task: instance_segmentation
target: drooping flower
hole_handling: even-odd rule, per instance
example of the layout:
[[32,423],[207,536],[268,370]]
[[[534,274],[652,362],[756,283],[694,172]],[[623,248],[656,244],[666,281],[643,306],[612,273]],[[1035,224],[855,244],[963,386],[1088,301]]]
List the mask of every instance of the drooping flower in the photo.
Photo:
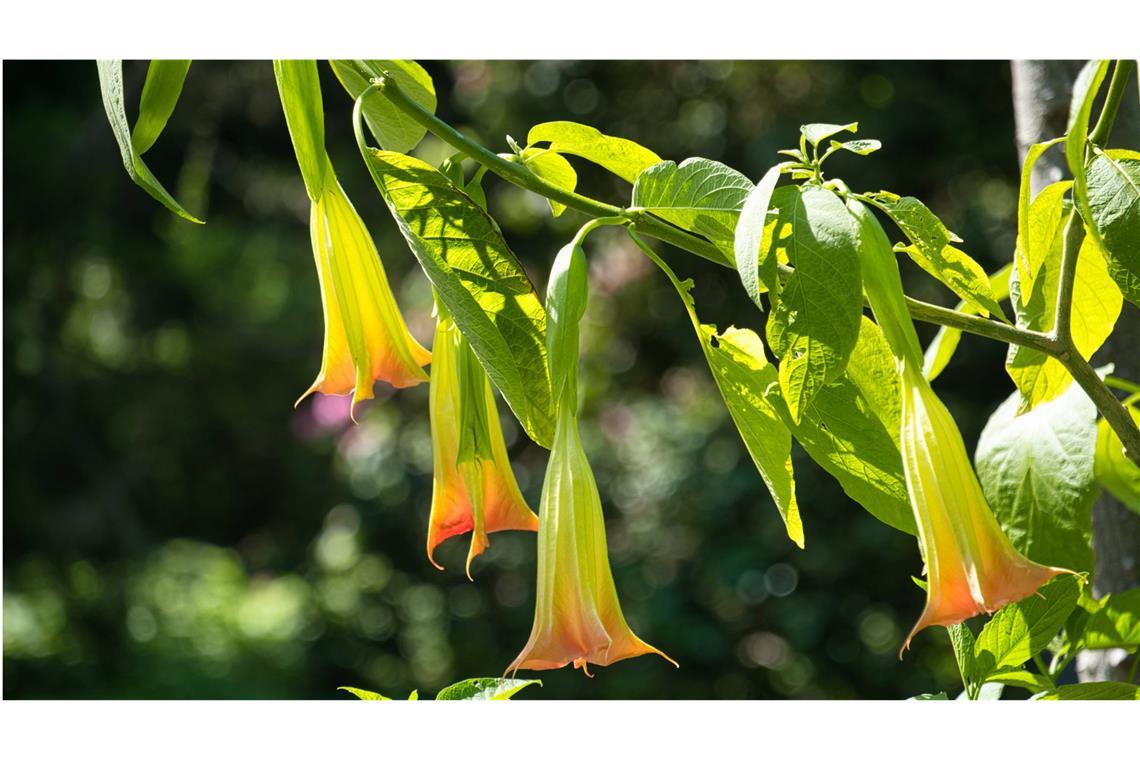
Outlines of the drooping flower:
[[373,397],[373,383],[381,379],[398,388],[410,387],[428,379],[422,367],[431,361],[431,354],[410,335],[392,293],[376,248],[364,224],[334,176],[330,166],[320,194],[312,204],[310,224],[312,246],[320,284],[325,325],[322,364],[316,380],[297,402],[316,392],[327,394],[353,393],[353,410],[362,401]]
[[904,643],[904,650],[917,632],[932,625],[950,626],[982,613],[992,613],[1004,605],[1028,597],[1053,576],[1072,571],[1035,564],[1018,552],[1003,532],[985,498],[956,423],[922,373],[923,359],[914,325],[908,313],[896,259],[886,235],[868,208],[853,200],[849,207],[861,224],[861,262],[867,299],[896,359],[902,393],[900,443],[904,471],[927,573],[927,600],[923,612]]
[[529,640],[507,670],[559,668],[571,663],[585,670],[589,664],[605,666],[626,658],[654,653],[677,665],[669,656],[641,640],[630,629],[622,613],[608,558],[605,529],[599,492],[579,436],[577,422],[567,403],[559,404],[556,430],[540,503],[540,523],[538,541],[538,580],[535,617]]
[[438,318],[434,342],[429,404],[433,451],[433,493],[427,540],[427,557],[437,568],[443,569],[434,559],[434,549],[447,538],[469,532],[472,536],[466,566],[469,579],[472,560],[489,546],[488,534],[504,530],[538,530],[538,519],[525,502],[511,468],[489,379],[443,305],[437,302]]

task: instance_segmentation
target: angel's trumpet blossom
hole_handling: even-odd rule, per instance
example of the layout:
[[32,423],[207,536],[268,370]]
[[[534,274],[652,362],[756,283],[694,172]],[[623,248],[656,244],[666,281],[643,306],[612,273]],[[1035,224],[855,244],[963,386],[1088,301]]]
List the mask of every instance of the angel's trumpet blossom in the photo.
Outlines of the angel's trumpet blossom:
[[437,302],[438,319],[434,342],[429,403],[433,451],[433,494],[427,540],[428,559],[438,568],[443,569],[434,559],[435,548],[447,538],[469,532],[472,536],[467,561],[467,574],[470,579],[471,561],[489,546],[488,534],[504,530],[538,530],[538,519],[525,502],[511,468],[489,379],[443,305]]
[[557,410],[556,427],[540,503],[535,616],[529,640],[508,669],[555,669],[571,663],[588,673],[588,664],[605,665],[642,654],[658,654],[676,665],[671,658],[634,635],[622,614],[608,557],[606,535],[600,495],[579,435],[576,413],[577,403],[578,323],[585,310],[588,291],[586,265],[580,239],[590,227],[588,223],[575,241],[560,251],[552,267],[547,297],[548,327],[547,343],[553,393]]
[[868,301],[897,361],[902,396],[900,446],[905,476],[927,574],[927,599],[925,609],[904,643],[906,649],[914,635],[926,627],[954,625],[981,613],[992,613],[1004,605],[1028,597],[1053,576],[1072,571],[1040,565],[1021,555],[1003,532],[985,498],[956,423],[922,373],[923,359],[916,333],[907,309],[895,256],[883,230],[866,206],[851,200],[850,209],[860,223],[862,268]]
[[645,654],[657,654],[676,664],[671,658],[634,635],[622,614],[608,558],[604,521],[599,493],[578,433],[577,421],[566,404],[561,404],[539,509],[538,576],[535,618],[529,640],[508,669],[556,669],[572,663],[588,672],[588,664],[606,666],[623,659]]
[[374,381],[383,380],[398,388],[410,387],[428,379],[422,367],[431,361],[431,354],[412,337],[397,306],[376,248],[363,222],[340,186],[329,165],[323,188],[312,204],[310,225],[312,245],[321,290],[325,329],[322,365],[316,380],[297,403],[314,392],[339,395],[353,392],[353,410],[361,401],[372,398]]

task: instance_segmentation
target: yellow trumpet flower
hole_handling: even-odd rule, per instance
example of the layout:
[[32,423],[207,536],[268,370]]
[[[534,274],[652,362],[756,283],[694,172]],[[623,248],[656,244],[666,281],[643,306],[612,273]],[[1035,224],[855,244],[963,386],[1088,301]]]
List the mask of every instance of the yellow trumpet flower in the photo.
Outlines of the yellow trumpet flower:
[[638,638],[631,630],[622,614],[608,558],[602,509],[597,486],[579,436],[577,422],[568,403],[561,403],[540,505],[536,613],[529,641],[507,670],[559,668],[571,663],[588,673],[588,664],[605,666],[626,658],[655,653],[676,665],[667,655]]
[[923,355],[906,304],[897,262],[886,235],[870,211],[856,200],[848,203],[861,228],[861,263],[865,290],[873,312],[896,359],[902,396],[900,448],[909,497],[918,529],[920,548],[926,564],[927,599],[924,611],[903,644],[905,650],[916,633],[929,626],[957,624],[980,613],[992,613],[1004,605],[1028,597],[1053,576],[1071,571],[1036,564],[1019,553],[1003,532],[985,498],[956,423],[922,373]]
[[353,411],[360,402],[373,397],[373,383],[381,379],[398,388],[410,387],[428,379],[422,367],[431,361],[431,354],[410,335],[392,293],[376,248],[363,222],[333,175],[330,165],[323,188],[312,205],[310,225],[312,245],[321,290],[325,329],[322,365],[316,380],[297,402],[316,392],[339,395],[353,392]]
[[433,451],[433,493],[427,540],[427,556],[434,566],[443,569],[434,559],[434,550],[445,539],[471,531],[472,535],[466,566],[469,579],[472,560],[489,546],[487,534],[504,530],[538,530],[538,519],[525,502],[511,468],[489,379],[460,332],[442,305],[437,302],[438,318],[433,348],[433,362],[429,402]]

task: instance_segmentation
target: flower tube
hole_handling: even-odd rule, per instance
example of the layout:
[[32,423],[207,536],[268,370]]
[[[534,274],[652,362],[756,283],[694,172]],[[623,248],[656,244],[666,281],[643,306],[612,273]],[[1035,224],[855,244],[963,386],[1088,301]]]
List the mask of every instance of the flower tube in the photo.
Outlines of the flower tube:
[[535,618],[529,640],[508,669],[554,669],[571,663],[588,673],[588,664],[605,665],[644,654],[657,654],[676,665],[671,658],[634,635],[622,613],[609,561],[600,495],[579,435],[576,414],[576,380],[578,356],[578,322],[585,310],[587,291],[584,251],[577,240],[561,250],[552,268],[547,300],[548,320],[548,352],[557,411],[556,428],[540,504]]
[[980,613],[992,613],[1004,605],[1028,597],[1053,576],[1072,571],[1036,564],[1020,554],[1003,532],[983,494],[957,425],[922,373],[923,355],[907,308],[895,256],[883,230],[870,211],[856,200],[848,204],[860,224],[864,285],[870,305],[897,361],[902,396],[900,446],[909,496],[916,522],[927,574],[927,599],[925,609],[904,643],[905,650],[916,633],[929,626],[957,624]]
[[316,380],[297,402],[314,392],[329,394],[353,393],[353,410],[362,401],[373,397],[373,383],[382,379],[397,388],[410,387],[428,379],[423,367],[432,357],[409,333],[390,288],[376,248],[363,222],[340,186],[329,165],[323,188],[313,204],[310,223],[312,246],[320,284],[325,327],[322,365]]
[[433,493],[427,540],[427,557],[437,568],[443,569],[434,559],[435,547],[448,538],[468,532],[472,535],[466,566],[469,579],[472,560],[489,546],[487,534],[504,530],[538,530],[538,519],[525,502],[511,468],[489,379],[443,305],[437,301],[438,320],[434,343],[429,403],[433,453]]

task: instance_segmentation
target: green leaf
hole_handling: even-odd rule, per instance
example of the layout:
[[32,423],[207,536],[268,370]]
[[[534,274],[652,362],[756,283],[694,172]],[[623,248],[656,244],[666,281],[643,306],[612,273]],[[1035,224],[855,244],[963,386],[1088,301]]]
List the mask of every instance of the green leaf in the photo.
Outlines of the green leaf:
[[965,622],[946,627],[964,687],[968,690],[975,681],[974,675],[976,668],[974,656],[975,638]]
[[1064,685],[1035,696],[1034,699],[1044,701],[1067,700],[1140,700],[1140,686],[1119,682],[1092,682]]
[[314,202],[320,197],[329,165],[328,157],[325,150],[323,105],[316,60],[275,60],[273,64],[279,92],[288,128],[308,195]]
[[[961,330],[942,326],[925,351],[924,360],[924,374],[928,381],[932,381],[941,374],[952,358],[959,344],[962,334]],[[1010,275],[1013,264],[1010,263],[988,277],[993,296],[1000,301],[1008,298]],[[978,314],[977,306],[961,300],[956,307],[957,311],[967,314]]]
[[670,268],[635,235],[634,239],[662,269],[675,287],[687,311],[715,380],[736,427],[784,522],[789,538],[802,549],[804,545],[804,532],[796,498],[791,453],[791,434],[781,418],[777,372],[767,360],[761,338],[750,330],[731,327],[718,335],[716,326],[703,324],[699,321],[691,293],[692,281],[680,282]]
[[1085,173],[1085,161],[1091,110],[1109,66],[1109,60],[1092,60],[1085,65],[1074,81],[1065,147],[1066,159],[1076,186],[1075,193],[1083,214],[1084,206],[1082,201]]
[[830,148],[834,150],[842,150],[865,156],[881,149],[882,145],[880,141],[876,139],[862,139],[842,142],[834,140],[830,141]]
[[782,287],[767,322],[768,343],[780,359],[779,373],[780,387],[793,421],[798,424],[821,388],[838,377],[846,365],[858,337],[863,302],[858,252],[858,226],[840,199],[830,191],[810,185],[798,188],[788,204],[779,206],[778,238],[773,245],[784,249],[788,260],[795,270]]
[[179,99],[191,61],[187,60],[151,60],[140,100],[139,115],[131,135],[134,148],[139,155],[145,154],[161,134],[167,123]]
[[1020,666],[1045,648],[1054,637],[1077,602],[1079,594],[1079,582],[1076,576],[1066,575],[1054,579],[1042,587],[1038,592],[1016,603],[1008,604],[996,613],[977,638],[975,649],[976,679],[984,682],[993,673]]
[[1025,689],[1034,693],[1055,689],[1055,684],[1049,676],[1037,673],[1033,673],[1020,668],[1016,668],[989,674],[987,678],[987,683],[996,683]]
[[750,192],[742,208],[734,239],[735,264],[744,288],[757,306],[763,310],[760,294],[778,287],[777,276],[777,263],[774,246],[768,246],[768,254],[761,260],[765,228],[776,221],[769,213],[774,190],[781,174],[780,167],[770,168]]
[[894,358],[880,328],[870,319],[862,317],[857,342],[845,371],[833,382],[823,387],[798,424],[793,421],[781,399],[773,400],[796,439],[813,460],[838,481],[846,494],[879,520],[903,532],[916,536],[917,530],[909,501],[899,446],[900,418],[900,389]]
[[364,701],[391,701],[390,698],[384,696],[376,692],[354,687],[341,686],[337,689],[349,693]]
[[1064,140],[1064,138],[1057,138],[1052,140],[1031,145],[1023,163],[1020,181],[1018,211],[1018,226],[1015,253],[1019,279],[1027,295],[1036,271],[1030,271],[1026,252],[1030,235],[1030,216],[1032,177],[1032,171],[1038,159],[1051,147]]
[[1140,306],[1140,152],[1126,150],[1111,150],[1097,153],[1089,165],[1087,175],[1087,197],[1090,231],[1098,238],[1107,261],[1109,274],[1129,301]]
[[[561,189],[571,192],[575,190],[577,183],[577,174],[568,161],[557,153],[546,149],[528,148],[522,152],[520,157],[524,166],[533,173],[543,180]],[[548,203],[554,217],[558,217],[566,208],[564,204],[548,199]]]
[[[1004,689],[1004,684],[995,682],[988,682],[981,684],[975,697],[975,701],[995,701],[1000,700]],[[969,699],[968,694],[964,691],[956,697],[956,700],[963,701]]]
[[529,436],[541,445],[549,447],[553,434],[553,411],[546,351],[546,314],[525,271],[504,240],[496,223],[477,203],[429,164],[399,153],[362,148],[366,163],[400,230],[464,336]]
[[645,210],[681,228],[704,236],[723,247],[731,254],[737,221],[746,199],[753,186],[743,174],[721,163],[703,158],[688,158],[679,165],[671,161],[665,161],[645,169],[637,178],[633,188],[632,205]]
[[844,131],[853,133],[857,132],[858,126],[858,122],[853,122],[848,124],[842,125],[819,123],[807,124],[800,127],[801,133],[811,145],[817,146],[820,141],[824,140]]
[[[1044,189],[1033,202],[1030,212],[1029,246],[1025,252],[1028,270],[1035,274],[1028,297],[1016,271],[1011,277],[1010,289],[1018,327],[1046,332],[1053,329],[1067,210],[1064,194],[1071,183],[1059,182]],[[1087,235],[1079,251],[1072,296],[1071,332],[1074,343],[1082,357],[1088,359],[1098,350],[1111,333],[1121,311],[1123,302],[1120,290],[1110,277],[1102,250],[1093,237]],[[1023,411],[1058,397],[1072,384],[1072,376],[1058,360],[1036,350],[1020,346],[1011,346],[1006,361],[1007,372],[1021,392]]]
[[526,687],[533,685],[542,685],[541,680],[513,679],[487,677],[467,679],[443,688],[434,698],[438,701],[454,701],[458,700],[469,701],[506,701]]
[[[1140,468],[1125,455],[1123,443],[1105,419],[1101,418],[1098,423],[1094,468],[1095,475],[1100,484],[1131,510],[1140,513]],[[1135,404],[1140,396],[1133,396],[1126,405],[1134,422],[1140,426],[1140,411]]]
[[[391,75],[402,93],[429,112],[434,113],[437,103],[433,82],[427,72],[413,60],[331,60],[330,64],[339,81],[354,100],[368,87],[371,79],[378,78],[385,72]],[[375,94],[365,100],[362,108],[367,126],[383,149],[404,153],[409,152],[419,144],[426,132],[425,128],[381,95]]]
[[879,192],[870,196],[883,211],[888,214],[911,242],[911,246],[899,246],[895,249],[903,251],[925,271],[943,283],[962,299],[972,304],[984,316],[991,313],[1004,319],[1000,305],[994,296],[984,269],[966,253],[949,244],[962,241],[958,236],[946,228],[940,219],[916,197],[899,197],[893,193]]
[[1140,588],[1134,588],[1123,592],[1112,593],[1101,599],[1099,609],[1091,615],[1084,628],[1080,638],[1080,649],[1102,649],[1119,647],[1133,651],[1140,647]]
[[556,153],[574,155],[597,164],[632,184],[641,172],[653,165],[662,162],[657,154],[633,141],[603,134],[595,128],[569,121],[558,121],[539,124],[531,128],[527,140],[529,146],[548,141],[550,150]]
[[[125,111],[121,60],[98,60],[97,66],[103,102],[106,114],[120,149],[124,166],[130,178],[169,210],[187,220],[199,224],[203,222],[186,211],[166,190],[153,175],[141,157],[132,140],[130,127]],[[149,114],[145,120],[151,120]]]
[[1093,469],[1096,408],[1081,388],[1075,385],[1056,400],[1040,404],[1031,411],[1018,415],[1019,393],[1014,393],[992,414],[979,439],[974,460],[985,497],[1015,547],[1034,562],[1082,571],[1092,571],[1091,511],[1098,494]]

